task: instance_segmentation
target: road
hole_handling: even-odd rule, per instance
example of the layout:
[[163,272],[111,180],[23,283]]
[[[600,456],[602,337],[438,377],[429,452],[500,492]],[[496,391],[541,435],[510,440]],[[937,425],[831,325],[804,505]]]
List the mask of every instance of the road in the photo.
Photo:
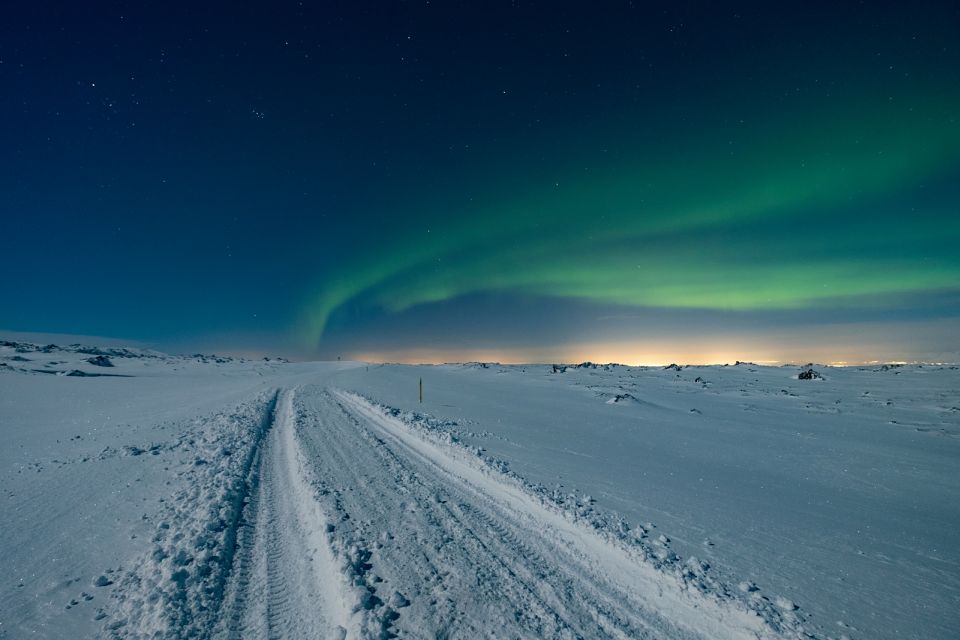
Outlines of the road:
[[280,393],[271,428],[257,454],[216,636],[226,638],[345,638],[427,637],[446,638],[780,638],[760,617],[733,601],[709,596],[689,587],[674,574],[659,571],[638,554],[565,517],[509,479],[486,468],[466,450],[429,437],[356,395],[323,386],[306,385]]

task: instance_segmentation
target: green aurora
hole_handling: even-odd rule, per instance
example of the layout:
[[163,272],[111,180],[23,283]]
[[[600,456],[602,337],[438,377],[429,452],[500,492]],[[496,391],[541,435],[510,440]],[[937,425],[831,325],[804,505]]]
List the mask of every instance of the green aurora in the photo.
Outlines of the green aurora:
[[[630,143],[631,157],[579,172],[572,157],[562,178],[544,177],[542,169],[528,172],[532,188],[522,191],[513,184],[483,189],[482,202],[423,211],[413,202],[400,202],[397,216],[410,209],[422,223],[412,230],[391,231],[372,238],[372,248],[323,282],[309,301],[302,336],[307,344],[317,344],[336,311],[349,304],[392,313],[477,292],[504,291],[643,307],[720,309],[738,311],[880,304],[885,296],[956,288],[960,280],[960,222],[955,207],[925,197],[925,186],[948,178],[960,159],[960,126],[956,98],[931,91],[903,103],[876,99],[880,107],[851,100],[839,111],[834,104],[807,105],[793,114],[749,123],[736,121],[722,133],[676,126],[659,135],[657,144]],[[596,157],[585,150],[572,156]]]

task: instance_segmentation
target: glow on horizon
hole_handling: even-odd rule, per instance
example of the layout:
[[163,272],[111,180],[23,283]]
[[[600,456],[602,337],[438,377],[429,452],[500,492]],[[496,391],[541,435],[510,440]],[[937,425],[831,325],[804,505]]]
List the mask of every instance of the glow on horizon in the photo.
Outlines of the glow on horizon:
[[347,359],[364,362],[433,365],[470,362],[494,362],[507,365],[593,362],[600,364],[620,364],[630,366],[643,366],[660,367],[672,364],[699,366],[733,364],[739,361],[765,366],[774,366],[815,362],[838,367],[883,364],[917,364],[923,362],[892,359],[877,359],[872,356],[853,357],[849,355],[840,361],[817,351],[808,351],[808,357],[775,359],[746,351],[731,351],[712,350],[700,351],[623,349],[613,345],[580,345],[576,347],[507,350],[491,349],[402,349],[387,351],[350,353]]
[[[956,324],[951,319],[913,322],[827,324],[751,332],[724,333],[712,336],[647,336],[640,338],[607,338],[560,344],[508,348],[443,346],[344,350],[348,358],[361,361],[418,364],[437,364],[459,362],[498,362],[504,364],[569,363],[587,362],[616,363],[634,366],[665,366],[671,364],[709,365],[730,364],[740,361],[764,365],[797,364],[813,362],[835,366],[865,366],[883,363],[947,363],[960,361],[960,349],[955,338]],[[930,340],[921,346],[910,341],[913,335],[926,335]]]
[[622,358],[594,357],[554,358],[526,358],[502,352],[481,350],[453,351],[426,349],[411,349],[394,351],[350,354],[345,360],[351,361],[388,364],[431,365],[456,364],[474,362],[496,363],[505,365],[572,364],[587,362],[598,364],[615,364],[637,367],[664,367],[674,364],[685,366],[709,366],[732,365],[739,361],[760,366],[800,366],[808,362],[839,368],[846,367],[889,365],[912,365],[949,366],[957,362],[937,361],[882,359],[844,360],[831,360],[813,357],[805,359],[769,360],[744,357],[727,357],[723,358],[707,357],[703,359],[663,358],[656,360]]

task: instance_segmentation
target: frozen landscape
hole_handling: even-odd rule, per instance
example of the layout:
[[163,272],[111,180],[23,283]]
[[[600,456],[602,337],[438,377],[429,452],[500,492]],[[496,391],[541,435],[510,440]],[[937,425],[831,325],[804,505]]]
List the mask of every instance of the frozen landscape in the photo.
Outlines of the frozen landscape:
[[145,350],[4,342],[0,350],[0,421],[3,518],[0,527],[0,637],[247,638],[525,637],[535,638],[954,638],[960,625],[960,371],[951,366],[812,367],[822,378],[799,379],[803,367],[722,366],[658,367],[465,364],[410,366],[173,356]]
[[960,45],[960,3],[595,2],[54,2],[5,2],[0,23],[0,292],[0,640],[388,640],[960,640]]

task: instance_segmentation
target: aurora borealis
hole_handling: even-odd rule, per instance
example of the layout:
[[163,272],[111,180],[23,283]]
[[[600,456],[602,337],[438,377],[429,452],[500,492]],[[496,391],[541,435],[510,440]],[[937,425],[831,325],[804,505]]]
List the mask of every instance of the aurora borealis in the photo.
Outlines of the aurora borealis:
[[[170,343],[213,339],[234,350],[277,349],[303,356],[422,360],[499,359],[506,361],[584,359],[630,362],[821,359],[832,361],[960,359],[960,211],[960,13],[941,3],[914,7],[739,4],[555,3],[502,2],[475,6],[454,3],[338,4],[306,9],[297,3],[193,9],[35,7],[5,23],[0,76],[11,89],[0,101],[12,153],[4,161],[5,253],[16,267],[5,276],[9,296],[0,320],[6,328],[113,335]],[[46,246],[23,241],[53,228]]]
[[958,261],[946,238],[955,238],[959,223],[947,215],[918,215],[904,226],[905,211],[883,200],[960,160],[960,127],[944,118],[944,126],[917,131],[917,140],[882,133],[902,122],[871,122],[876,133],[864,132],[853,117],[841,141],[821,131],[812,143],[780,138],[777,152],[747,148],[741,153],[748,158],[700,158],[695,148],[685,161],[658,168],[653,160],[612,172],[617,178],[608,182],[572,177],[569,187],[547,186],[542,192],[456,214],[427,230],[401,237],[380,256],[364,256],[365,264],[352,269],[340,287],[322,288],[312,319],[319,336],[330,313],[349,300],[369,294],[373,303],[390,312],[478,291],[509,290],[641,306],[742,310],[793,308],[825,304],[834,298],[945,289],[956,283]]

